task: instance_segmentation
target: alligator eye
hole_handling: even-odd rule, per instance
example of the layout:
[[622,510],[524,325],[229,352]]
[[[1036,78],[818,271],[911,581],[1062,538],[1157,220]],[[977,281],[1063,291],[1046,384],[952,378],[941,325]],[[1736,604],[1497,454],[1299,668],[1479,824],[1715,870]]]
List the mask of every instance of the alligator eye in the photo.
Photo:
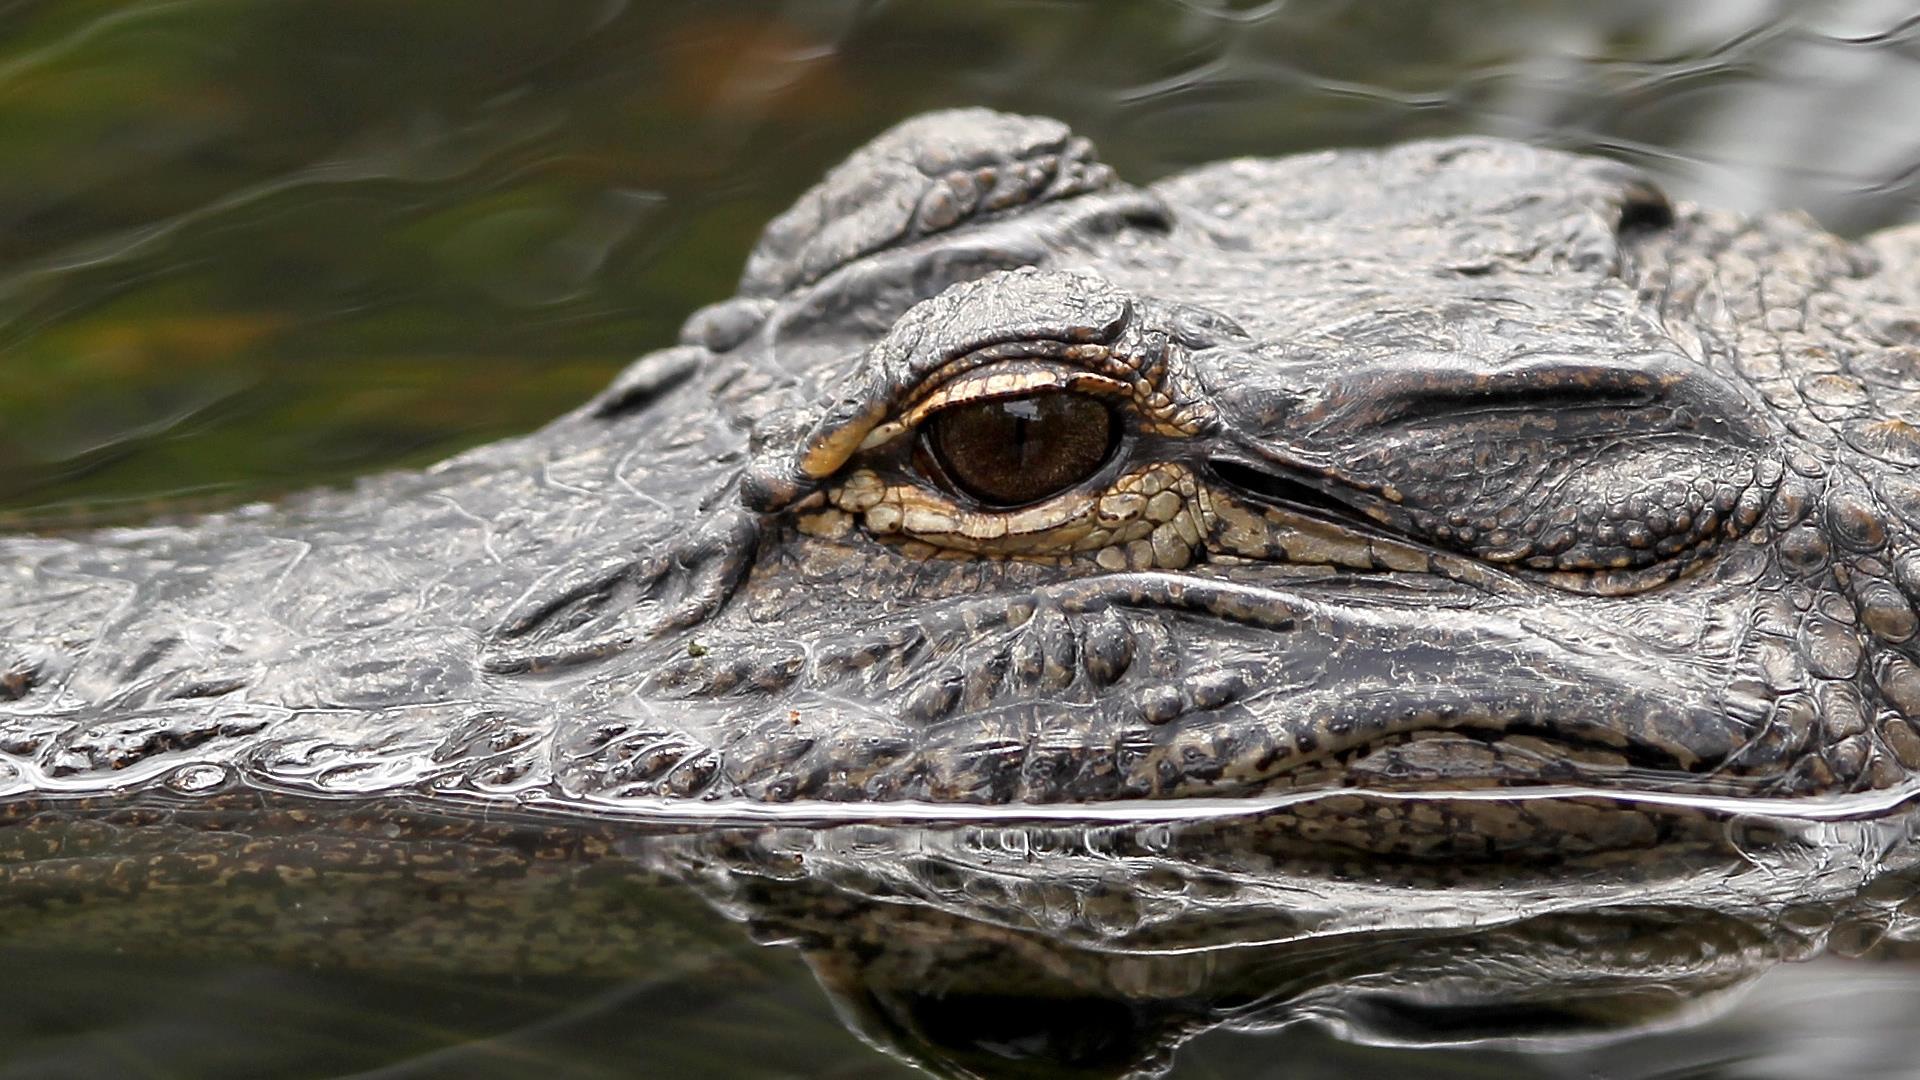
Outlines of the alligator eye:
[[1043,391],[1016,397],[965,404],[936,411],[922,426],[924,447],[930,450],[942,474],[961,492],[990,507],[1015,507],[1052,496],[1088,479],[1104,464],[1117,442],[1118,427],[1107,405],[1082,393]]

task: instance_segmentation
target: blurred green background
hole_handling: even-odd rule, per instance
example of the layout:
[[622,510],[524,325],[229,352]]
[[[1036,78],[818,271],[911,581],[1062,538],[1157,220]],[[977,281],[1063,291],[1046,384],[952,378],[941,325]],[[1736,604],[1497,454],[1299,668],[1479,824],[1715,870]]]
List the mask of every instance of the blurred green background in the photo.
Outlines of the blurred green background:
[[686,311],[727,293],[758,227],[863,138],[918,109],[970,103],[1057,114],[1091,135],[1130,179],[1147,180],[1216,157],[1480,130],[1624,156],[1652,167],[1681,192],[1745,207],[1800,205],[1851,231],[1915,215],[1920,51],[1911,14],[1890,3],[1234,2],[1203,0],[1086,3],[926,0],[910,3],[569,2],[505,4],[455,0],[0,0],[0,526],[60,528],[225,505],[386,467],[421,465],[469,445],[531,428],[586,397],[631,357],[669,341]]

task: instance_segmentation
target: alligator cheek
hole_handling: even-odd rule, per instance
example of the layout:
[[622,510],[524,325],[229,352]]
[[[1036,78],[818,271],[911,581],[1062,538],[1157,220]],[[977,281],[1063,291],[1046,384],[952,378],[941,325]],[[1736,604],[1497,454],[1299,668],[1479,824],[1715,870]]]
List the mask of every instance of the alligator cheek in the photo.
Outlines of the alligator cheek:
[[1142,573],[1063,581],[1008,595],[942,602],[896,620],[821,627],[804,641],[768,642],[750,626],[708,625],[693,648],[625,658],[645,672],[637,678],[614,671],[588,683],[595,706],[561,733],[557,777],[572,794],[621,797],[701,796],[809,803],[917,802],[1033,805],[1185,797],[1247,797],[1339,789],[1458,790],[1500,785],[1571,785],[1642,791],[1750,789],[1753,782],[1713,775],[1767,714],[1758,703],[1739,705],[1697,672],[1670,669],[1616,641],[1605,651],[1561,645],[1515,619],[1484,611],[1405,606],[1180,574]]
[[1336,604],[1297,596],[1295,622],[1282,643],[1221,634],[1217,656],[1239,659],[1236,701],[1223,711],[1186,710],[1168,726],[1181,729],[1164,737],[1174,757],[1212,763],[1206,768],[1179,768],[1154,794],[1216,794],[1358,788],[1436,791],[1522,784],[1596,787],[1633,792],[1672,791],[1748,793],[1779,778],[1764,769],[1737,770],[1726,767],[1748,748],[1769,714],[1767,703],[1731,692],[1709,667],[1678,666],[1624,638],[1610,641],[1607,649],[1564,644],[1498,615]]

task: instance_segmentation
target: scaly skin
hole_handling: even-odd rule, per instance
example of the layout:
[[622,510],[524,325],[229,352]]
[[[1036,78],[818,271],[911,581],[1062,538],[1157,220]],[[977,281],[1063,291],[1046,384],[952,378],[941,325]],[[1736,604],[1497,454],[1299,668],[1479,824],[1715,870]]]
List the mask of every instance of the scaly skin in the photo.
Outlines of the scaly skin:
[[[768,228],[733,298],[694,314],[679,346],[642,358],[598,400],[538,432],[413,473],[180,525],[0,543],[0,799],[285,788],[371,797],[428,784],[450,802],[521,798],[597,813],[656,798],[1051,803],[1329,790],[1443,792],[1510,785],[1791,798],[1900,787],[1920,768],[1920,669],[1915,666],[1920,507],[1920,233],[1909,227],[1850,244],[1791,214],[1746,219],[1666,202],[1645,179],[1617,164],[1476,139],[1217,164],[1139,190],[1121,183],[1058,123],[968,110],[914,119],[876,139]],[[1036,387],[1097,397],[1121,424],[1115,452],[1089,477],[1029,506],[998,511],[943,487],[913,448],[936,409]],[[1347,800],[1298,811],[1303,840],[1410,854],[1521,850],[1578,836],[1631,847],[1662,833],[1591,804]]]

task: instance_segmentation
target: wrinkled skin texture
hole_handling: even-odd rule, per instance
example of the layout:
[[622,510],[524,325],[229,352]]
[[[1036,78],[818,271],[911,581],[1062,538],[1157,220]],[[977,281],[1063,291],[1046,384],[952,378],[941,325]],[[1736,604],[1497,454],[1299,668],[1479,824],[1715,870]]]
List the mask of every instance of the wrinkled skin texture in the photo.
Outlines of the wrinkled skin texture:
[[[1435,792],[1511,785],[1792,798],[1900,787],[1920,764],[1916,524],[1920,519],[1920,230],[1843,242],[1793,214],[1748,219],[1668,202],[1620,164],[1475,139],[1216,164],[1140,189],[1122,183],[1058,123],[970,111],[922,116],[878,137],[768,227],[733,297],[693,315],[678,346],[642,358],[600,398],[539,432],[414,473],[181,525],[0,542],[0,797],[261,785],[366,795],[426,783],[450,800],[533,796],[589,809],[662,798],[1052,803],[1347,789]],[[919,450],[943,409],[1044,391],[1097,400],[1115,426],[1099,468],[1038,502],[999,510],[955,490]],[[1350,802],[1302,811],[1302,838],[1413,854],[1460,842],[1503,851],[1571,833],[1636,845],[1658,832],[1589,807],[1394,801],[1364,816]]]

